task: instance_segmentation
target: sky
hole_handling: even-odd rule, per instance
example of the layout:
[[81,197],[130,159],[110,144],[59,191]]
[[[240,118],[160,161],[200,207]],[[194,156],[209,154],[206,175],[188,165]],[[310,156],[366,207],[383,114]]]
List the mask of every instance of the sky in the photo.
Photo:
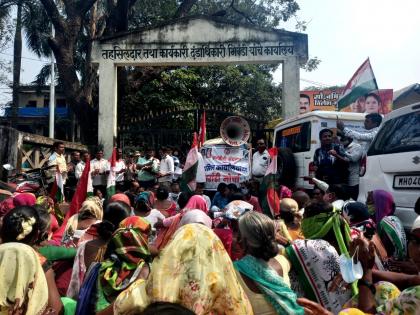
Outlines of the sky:
[[[297,0],[301,9],[297,15],[299,19],[308,22],[307,31],[309,56],[321,58],[321,63],[315,71],[311,72],[301,71],[301,90],[308,86],[316,85],[320,86],[345,85],[360,65],[369,57],[379,88],[390,88],[397,90],[414,83],[420,83],[420,28],[418,24],[418,14],[419,4],[418,0]],[[22,55],[31,59],[22,59],[21,83],[30,83],[43,65],[46,58],[41,61],[25,47]],[[0,86],[0,105],[11,99],[11,94],[4,86]],[[297,20],[293,19],[280,27],[293,32]],[[281,68],[274,75],[275,82],[281,82]],[[12,58],[11,56],[0,54],[0,58]],[[4,53],[12,55],[11,49]]]
[[[309,57],[318,57],[322,61],[318,68],[312,72],[301,71],[301,89],[315,84],[306,81],[310,80],[326,86],[339,85],[345,85],[350,79],[359,66],[369,57],[379,88],[390,88],[397,90],[414,83],[420,83],[420,30],[418,19],[419,2],[415,0],[316,0],[297,0],[301,9],[297,14],[299,19],[308,22],[307,28]],[[284,29],[292,31],[296,22],[291,20]],[[274,76],[276,81],[281,81],[281,71],[277,71]]]

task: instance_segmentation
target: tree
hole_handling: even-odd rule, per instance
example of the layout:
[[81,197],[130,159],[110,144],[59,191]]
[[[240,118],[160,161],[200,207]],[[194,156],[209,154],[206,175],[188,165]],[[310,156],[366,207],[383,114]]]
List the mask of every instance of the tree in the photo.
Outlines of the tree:
[[[263,27],[276,27],[296,14],[300,7],[295,0],[263,0],[259,1],[247,0],[146,0],[142,1],[130,0],[64,0],[60,1],[48,0],[34,1],[35,12],[32,16],[25,18],[25,30],[30,48],[40,56],[48,56],[50,48],[55,56],[59,83],[63,85],[67,101],[80,122],[83,140],[90,143],[96,142],[96,128],[97,118],[96,95],[97,79],[96,70],[90,62],[93,39],[105,34],[110,35],[135,28],[155,25],[164,21],[196,14],[203,14],[223,16],[227,20],[250,23]],[[133,69],[128,68],[119,71],[119,97],[133,88],[127,86],[127,77],[134,79],[133,86],[145,86],[149,83],[162,84],[167,68],[153,67],[146,67]],[[49,74],[47,68],[43,70],[38,77],[38,83],[46,79]],[[54,38],[44,32],[50,29],[49,23],[53,24],[56,31]],[[225,71],[235,73],[234,68],[230,68]],[[253,76],[257,78],[258,66]],[[196,75],[207,75],[197,71]],[[239,102],[234,106],[243,107]],[[268,73],[275,68],[267,68]],[[248,100],[253,100],[250,94]]]
[[[4,53],[9,48],[12,41],[13,31],[13,24],[11,20],[10,11],[9,6],[2,6],[0,3],[0,53]],[[4,58],[0,57],[0,85],[6,85],[8,82],[7,76],[11,71],[10,62],[6,61]]]

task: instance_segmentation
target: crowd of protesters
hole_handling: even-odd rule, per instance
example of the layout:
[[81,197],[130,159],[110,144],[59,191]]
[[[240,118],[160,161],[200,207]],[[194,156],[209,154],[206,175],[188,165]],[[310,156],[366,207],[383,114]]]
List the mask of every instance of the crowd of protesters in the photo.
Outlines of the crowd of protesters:
[[[239,185],[220,183],[214,195],[206,194],[205,183],[196,183],[193,190],[180,191],[179,176],[184,163],[175,149],[166,147],[156,156],[154,150],[134,151],[125,159],[118,149],[115,169],[116,193],[107,197],[106,185],[110,170],[109,162],[103,158],[104,152],[98,149],[90,161],[88,152],[74,152],[68,165],[63,158],[64,147],[58,142],[50,161],[65,178],[67,199],[71,200],[88,162],[95,195],[87,197],[75,214],[62,223],[62,213],[66,212],[65,206],[48,196],[23,193],[7,196],[0,204],[1,227],[0,232],[0,314],[210,314],[214,315],[327,314],[418,314],[420,307],[420,218],[415,220],[408,235],[394,214],[395,206],[392,194],[382,190],[373,190],[369,195],[366,204],[355,201],[353,190],[332,178],[346,172],[345,167],[330,171],[324,163],[341,160],[338,156],[350,159],[340,146],[333,147],[330,132],[322,131],[320,135],[323,151],[317,153],[319,178],[314,179],[316,185],[310,196],[304,191],[278,184],[279,208],[275,216],[265,205],[264,174],[270,162],[263,140],[258,140],[258,151],[254,155],[253,178]],[[344,127],[343,148],[349,147],[349,134]],[[420,199],[414,211],[420,214]],[[349,177],[347,186],[355,186]]]

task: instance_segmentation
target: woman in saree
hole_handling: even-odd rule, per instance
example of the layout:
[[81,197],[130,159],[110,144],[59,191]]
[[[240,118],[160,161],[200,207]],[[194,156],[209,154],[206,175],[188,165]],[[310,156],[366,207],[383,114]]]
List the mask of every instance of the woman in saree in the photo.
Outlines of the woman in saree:
[[77,246],[79,240],[82,236],[88,229],[92,225],[99,222],[103,220],[103,210],[100,204],[99,200],[95,198],[90,198],[84,201],[78,213],[70,217],[66,225],[65,231],[62,238],[62,243],[73,246]]
[[[413,315],[418,314],[418,310],[420,306],[420,282],[412,281],[408,282],[405,275],[397,273],[375,271],[373,268],[375,260],[375,255],[374,244],[362,236],[353,241],[351,248],[352,253],[357,246],[359,253],[359,260],[363,269],[363,278],[358,282],[359,292],[354,308],[346,309],[339,313],[340,315],[351,314],[381,314],[404,315]],[[413,251],[414,247],[410,247],[410,254],[415,255],[419,254],[419,250]],[[385,279],[380,279],[382,274],[388,274],[388,282],[382,281]]]
[[[0,234],[4,245],[10,243],[17,246],[16,243],[20,243],[25,244],[33,248],[39,243],[39,236],[45,232],[40,229],[41,224],[39,216],[35,208],[28,206],[19,206],[10,211],[3,219],[3,222]],[[44,276],[47,282],[47,297],[49,306],[58,312],[62,310],[63,306],[55,281],[55,275],[50,262],[41,254],[33,249],[36,254],[41,267],[44,272]]]
[[67,296],[77,300],[80,288],[85,278],[85,274],[89,269],[92,263],[102,261],[107,245],[113,234],[117,229],[121,221],[129,217],[131,209],[127,204],[117,201],[108,204],[105,209],[102,223],[95,224],[86,231],[96,235],[95,238],[89,241],[81,243],[77,250],[72,272],[70,284],[67,291]]
[[160,230],[154,245],[159,249],[163,249],[180,226],[180,222],[185,214],[189,211],[196,209],[201,211],[207,215],[208,211],[207,203],[203,197],[199,195],[195,195],[190,198],[185,206],[181,211],[181,212],[171,217],[164,219],[162,223],[164,228]]
[[[121,227],[113,235],[108,245],[104,256],[104,260],[92,266],[86,281],[80,291],[78,310],[77,314],[90,314],[93,312],[99,312],[111,307],[112,311],[112,304],[119,293],[126,289],[130,284],[138,279],[146,279],[150,271],[149,263],[151,260],[151,255],[148,246],[148,238],[150,230],[150,224],[141,218],[137,217],[140,222],[130,222],[128,226],[120,225]],[[94,284],[93,286],[88,283]]]
[[218,237],[208,228],[201,224],[191,223],[179,228],[172,239],[154,261],[151,272],[147,280],[142,279],[138,280],[118,296],[114,304],[114,314],[139,314],[149,305],[155,302],[167,302],[179,304],[189,309],[198,315],[210,314],[227,315],[234,315],[243,314],[252,315],[253,311],[246,296],[239,283],[231,261]]
[[349,202],[344,205],[342,209],[342,213],[343,217],[347,220],[351,229],[351,235],[352,239],[356,238],[362,235],[371,240],[375,245],[375,250],[377,257],[375,264],[377,269],[385,270],[386,263],[388,258],[387,256],[387,252],[376,230],[376,225],[370,217],[368,207],[364,204],[360,202]]
[[[8,243],[0,245],[0,314],[32,314],[36,315],[45,314],[49,312],[48,296],[49,294],[47,282],[37,254],[30,246],[20,243]],[[58,312],[59,308],[54,310]]]
[[240,242],[244,248],[245,256],[234,263],[238,278],[251,303],[253,310],[255,314],[304,314],[304,309],[297,302],[297,296],[290,288],[290,283],[288,275],[290,268],[290,262],[283,256],[278,254],[279,250],[275,238],[275,228],[274,221],[267,216],[257,212],[248,212],[241,216],[238,223],[239,229]]

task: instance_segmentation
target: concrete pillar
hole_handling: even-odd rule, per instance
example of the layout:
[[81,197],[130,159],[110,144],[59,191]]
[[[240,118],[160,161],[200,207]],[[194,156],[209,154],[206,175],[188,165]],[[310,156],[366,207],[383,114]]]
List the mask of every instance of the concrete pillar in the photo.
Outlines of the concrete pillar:
[[104,155],[107,158],[111,156],[113,147],[117,136],[117,68],[111,63],[101,62],[99,66],[99,104],[98,127],[98,140],[99,144],[103,145]]
[[282,93],[282,115],[284,119],[287,119],[295,116],[299,114],[299,105],[300,83],[300,65],[297,57],[292,58],[288,58],[288,60],[283,62],[282,68],[283,72],[282,85],[283,88]]

